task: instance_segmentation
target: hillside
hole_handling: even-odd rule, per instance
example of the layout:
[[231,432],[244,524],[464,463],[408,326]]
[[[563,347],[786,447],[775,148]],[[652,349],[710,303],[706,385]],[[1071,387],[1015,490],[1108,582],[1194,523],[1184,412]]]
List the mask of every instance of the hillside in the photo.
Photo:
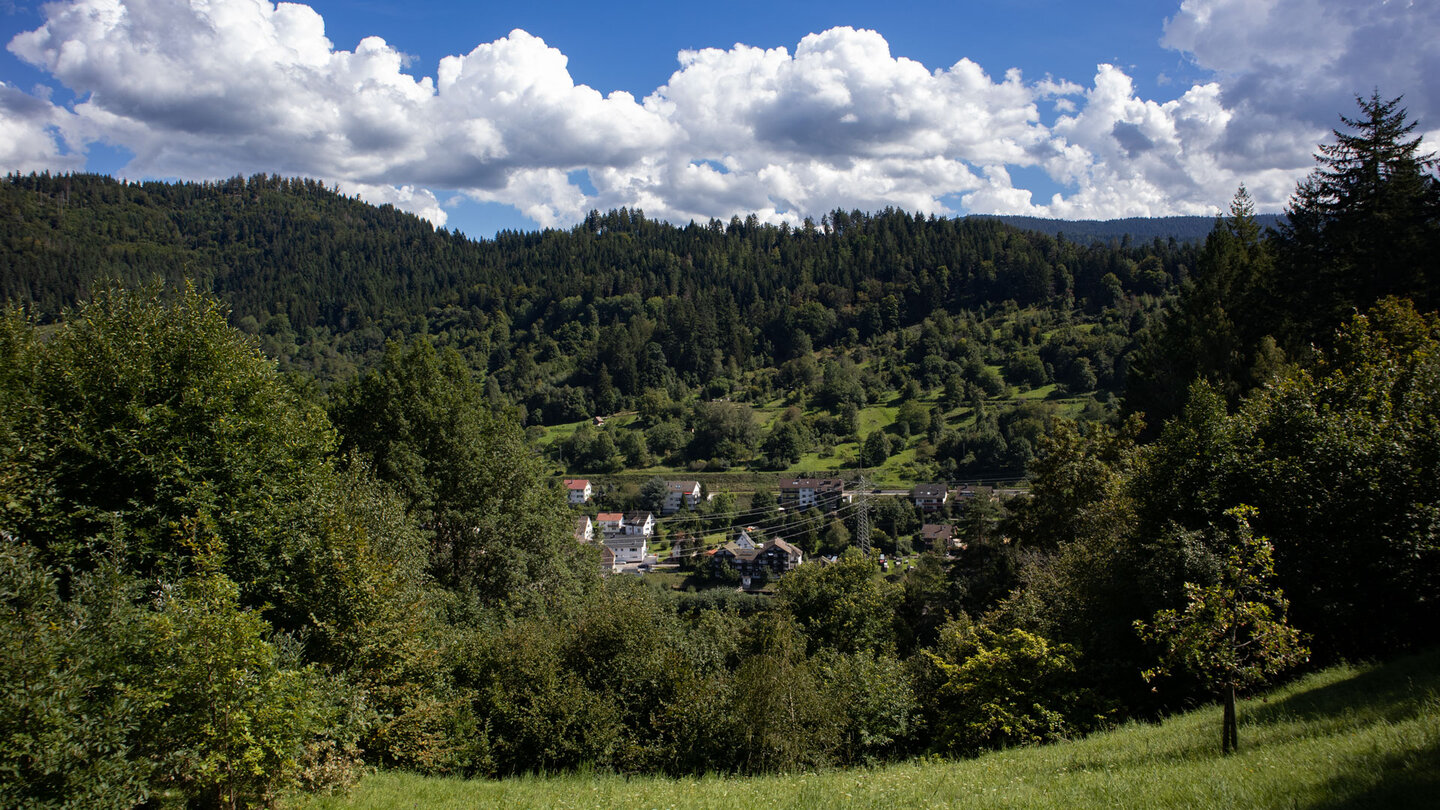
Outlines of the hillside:
[[[1157,239],[1163,241],[1174,239],[1181,242],[1202,242],[1214,227],[1217,218],[1202,216],[1137,217],[1108,220],[1059,220],[1013,215],[998,215],[993,218],[1019,229],[1033,231],[1082,243],[1117,244],[1125,241],[1144,243]],[[1283,222],[1283,216],[1274,214],[1258,214],[1255,221],[1263,228],[1276,228]]]
[[[374,208],[313,181],[262,176],[214,183],[127,183],[96,175],[11,176],[0,184],[0,299],[50,319],[112,278],[130,286],[159,276],[174,285],[186,279],[230,306],[230,319],[285,369],[313,379],[322,390],[379,363],[386,342],[426,338],[441,350],[454,350],[495,404],[526,424],[571,432],[594,417],[636,411],[640,417],[596,446],[585,433],[551,457],[577,475],[639,470],[809,470],[872,467],[897,485],[912,480],[1020,477],[1048,420],[1063,414],[1092,420],[1112,418],[1138,336],[1188,277],[1199,253],[1185,244],[1079,245],[981,218],[948,220],[888,210],[872,214],[838,211],[798,229],[739,220],[673,227],[632,211],[594,212],[575,228],[470,240],[388,207]],[[717,400],[744,404],[734,430],[705,432],[700,405]]]
[[317,798],[298,805],[311,810],[412,807],[451,808],[517,807],[544,808],[670,807],[683,808],[1027,808],[1388,808],[1430,807],[1440,784],[1440,654],[1433,652],[1378,666],[1331,668],[1267,695],[1241,702],[1240,753],[1223,759],[1217,751],[1220,708],[1210,705],[1155,725],[1134,723],[1078,741],[1001,751],[958,762],[909,763],[878,768],[744,778],[709,777],[677,780],[599,775],[533,776],[494,781],[445,780],[382,771],[364,778],[348,795]]

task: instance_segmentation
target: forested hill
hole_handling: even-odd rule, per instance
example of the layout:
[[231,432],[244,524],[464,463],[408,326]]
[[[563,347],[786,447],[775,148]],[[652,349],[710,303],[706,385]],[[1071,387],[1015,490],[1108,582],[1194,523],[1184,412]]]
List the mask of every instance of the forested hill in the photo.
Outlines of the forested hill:
[[836,212],[812,229],[762,225],[753,217],[677,228],[624,209],[590,216],[572,231],[503,232],[493,240],[471,240],[388,206],[375,207],[338,194],[315,181],[262,176],[211,183],[127,183],[99,175],[9,176],[0,191],[4,299],[32,302],[52,313],[101,275],[136,279],[157,273],[198,278],[212,284],[239,315],[287,314],[295,327],[323,325],[342,328],[390,312],[453,304],[488,308],[541,291],[549,297],[581,296],[586,302],[615,295],[702,295],[725,287],[743,310],[782,291],[835,298],[837,289],[861,292],[874,283],[901,285],[914,308],[947,303],[967,306],[1011,298],[1024,305],[1067,293],[1083,299],[1097,294],[1104,273],[1116,271],[1126,281],[1125,260],[1137,261],[1152,250],[1128,253],[1068,246],[982,218],[947,220],[890,211],[872,215]]
[[128,183],[97,175],[11,176],[0,187],[0,216],[3,247],[0,252],[0,292],[6,300],[33,303],[43,315],[52,315],[84,294],[98,278],[115,278],[131,283],[161,275],[170,280],[189,278],[213,290],[234,309],[236,317],[284,314],[297,328],[323,324],[342,329],[391,309],[424,309],[462,286],[462,269],[477,263],[477,245],[390,206],[376,207],[342,196],[318,182],[264,177],[209,183]]
[[[1108,220],[1062,220],[1010,215],[988,217],[1023,230],[1034,231],[1083,243],[1145,243],[1156,239],[1167,240],[1172,238],[1184,242],[1202,242],[1215,227],[1216,218],[1203,216],[1138,217]],[[1257,214],[1254,219],[1261,228],[1278,228],[1284,220],[1283,216],[1272,214]]]
[[[647,351],[665,359],[649,372],[670,373],[689,385],[703,384],[726,372],[723,365],[774,366],[801,353],[917,325],[932,313],[972,311],[1003,301],[1097,312],[1125,297],[1163,294],[1185,276],[1194,256],[1192,246],[1158,240],[1125,248],[1080,244],[1016,229],[994,220],[921,217],[890,210],[874,214],[836,212],[802,229],[762,225],[754,218],[677,227],[647,219],[638,210],[593,213],[572,230],[498,234],[497,239],[474,241],[387,206],[376,208],[311,181],[263,176],[212,183],[127,183],[96,175],[11,176],[0,184],[0,298],[32,305],[47,318],[85,293],[97,279],[192,278],[231,306],[233,322],[249,331],[298,335],[296,346],[317,345],[332,357],[304,369],[324,379],[379,348],[386,337],[428,333],[457,348],[477,367],[523,366],[505,383],[524,389],[527,364],[546,363],[546,353],[579,356],[593,379],[606,363],[625,396],[641,391]],[[632,374],[633,358],[617,373],[615,355],[639,355],[642,367]],[[640,332],[605,343],[609,326]]]

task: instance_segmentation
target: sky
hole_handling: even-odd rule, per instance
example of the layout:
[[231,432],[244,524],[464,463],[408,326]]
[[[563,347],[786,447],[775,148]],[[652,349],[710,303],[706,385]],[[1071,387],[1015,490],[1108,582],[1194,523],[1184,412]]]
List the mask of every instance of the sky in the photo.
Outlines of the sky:
[[0,0],[0,172],[94,171],[132,179],[214,180],[258,173],[313,177],[375,204],[389,203],[476,238],[500,231],[574,226],[589,211],[628,206],[677,224],[750,215],[793,224],[836,210],[895,208],[940,216],[993,213],[1076,219],[1219,213],[1243,183],[1262,211],[1281,211],[1299,179],[1313,169],[1315,148],[1356,109],[1355,96],[1399,97],[1431,145],[1440,137],[1440,0],[1007,0],[660,3],[320,0],[309,5],[251,0]]

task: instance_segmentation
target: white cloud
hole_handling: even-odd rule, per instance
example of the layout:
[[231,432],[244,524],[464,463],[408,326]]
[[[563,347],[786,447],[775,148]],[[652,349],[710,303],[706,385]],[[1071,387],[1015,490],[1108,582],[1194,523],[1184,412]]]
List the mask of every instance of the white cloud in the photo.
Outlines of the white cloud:
[[[878,32],[841,27],[805,37],[792,55],[784,48],[766,50],[745,46],[680,53],[681,68],[644,103],[666,117],[680,132],[665,161],[655,162],[649,186],[667,206],[654,213],[679,219],[755,211],[779,221],[819,215],[834,208],[880,208],[888,205],[921,212],[952,213],[940,198],[980,187],[973,166],[1011,162],[1035,164],[1029,149],[1048,140],[1034,103],[1034,91],[1013,73],[996,83],[969,59],[933,73],[916,61],[891,55],[888,44]],[[728,172],[718,172],[706,162],[722,163]]]
[[62,146],[61,128],[68,123],[68,113],[45,99],[30,95],[0,81],[0,172],[30,173],[48,170],[55,171],[81,170],[84,166],[84,155],[67,152]]
[[1287,166],[1310,166],[1316,141],[1340,125],[1337,115],[1355,113],[1354,98],[1378,91],[1387,98],[1403,94],[1411,117],[1433,132],[1440,131],[1440,50],[1440,4],[1432,0],[1185,0],[1176,16],[1166,22],[1162,44],[1187,54],[1196,64],[1213,72],[1224,89],[1221,100],[1235,115],[1218,150],[1228,164],[1249,170]]
[[449,216],[431,190],[409,186],[372,185],[342,180],[337,186],[337,191],[342,194],[354,194],[375,205],[389,204],[401,210],[415,214],[428,220],[438,227],[444,226]]
[[14,37],[10,51],[49,72],[85,99],[74,110],[91,130],[126,146],[136,155],[127,172],[155,176],[204,177],[261,171],[312,176],[370,190],[377,202],[394,202],[420,213],[435,211],[433,194],[404,190],[413,186],[491,190],[534,185],[510,175],[586,165],[626,165],[669,139],[669,125],[622,92],[606,97],[570,80],[564,55],[522,31],[441,62],[436,79],[405,74],[406,57],[379,37],[366,38],[352,51],[336,50],[324,34],[323,20],[309,6],[248,0],[80,0],[46,7],[47,20],[40,28]]
[[[641,102],[623,91],[606,95],[572,80],[564,54],[522,30],[440,61],[430,77],[411,72],[415,61],[379,37],[364,38],[353,51],[337,50],[325,35],[324,20],[308,6],[259,0],[75,0],[45,6],[46,23],[11,40],[9,50],[67,85],[79,99],[71,111],[0,85],[0,158],[9,167],[76,168],[85,142],[106,141],[134,152],[126,175],[204,178],[259,172],[312,176],[445,223],[436,188],[512,205],[543,225],[568,226],[592,208],[633,207],[679,222],[755,212],[767,220],[796,222],[838,207],[959,213],[946,203],[959,198],[965,211],[1081,218],[1216,212],[1243,181],[1264,209],[1278,208],[1311,165],[1311,151],[1355,92],[1407,93],[1412,112],[1440,120],[1440,45],[1435,0],[1379,3],[1357,14],[1352,0],[1186,0],[1165,27],[1164,42],[1216,76],[1167,102],[1140,98],[1125,70],[1101,64],[1089,86],[1049,76],[1028,84],[1016,70],[995,78],[967,58],[937,71],[893,53],[881,33],[841,27],[806,36],[793,50],[746,46],[680,52],[678,71]],[[1046,201],[1013,182],[1017,169],[1042,170],[1064,189]],[[593,194],[568,181],[576,169],[588,169]],[[1040,118],[1041,103],[1058,116],[1047,126]]]
[[[1046,207],[1049,215],[1059,218],[1102,218],[1123,215],[1207,214],[1216,212],[1217,200],[1226,200],[1242,179],[1217,165],[1213,148],[1223,134],[1229,115],[1219,102],[1220,88],[1213,83],[1194,87],[1180,98],[1163,104],[1136,97],[1130,77],[1114,66],[1101,65],[1080,112],[1057,119],[1053,131],[1064,138],[1071,147],[1047,161],[1046,168],[1052,176],[1077,185],[1079,191]],[[1256,199],[1267,200],[1279,193],[1283,199],[1294,179],[1288,179],[1284,190],[1256,188]]]

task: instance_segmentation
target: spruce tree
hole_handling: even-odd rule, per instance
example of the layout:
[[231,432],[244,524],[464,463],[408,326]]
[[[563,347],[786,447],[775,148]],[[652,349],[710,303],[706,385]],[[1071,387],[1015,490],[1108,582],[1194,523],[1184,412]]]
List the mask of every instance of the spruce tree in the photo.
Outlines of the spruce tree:
[[1368,99],[1356,98],[1361,115],[1356,118],[1340,117],[1347,130],[1334,130],[1335,143],[1320,145],[1316,159],[1319,167],[1299,185],[1286,214],[1289,222],[1281,229],[1279,268],[1267,295],[1274,302],[1293,302],[1281,309],[1291,312],[1285,336],[1288,350],[1321,341],[1355,310],[1366,310],[1381,298],[1390,295],[1413,298],[1423,311],[1440,304],[1435,288],[1440,272],[1440,184],[1435,175],[1436,155],[1422,151],[1422,137],[1410,137],[1416,128],[1397,98],[1385,100],[1376,92]]

